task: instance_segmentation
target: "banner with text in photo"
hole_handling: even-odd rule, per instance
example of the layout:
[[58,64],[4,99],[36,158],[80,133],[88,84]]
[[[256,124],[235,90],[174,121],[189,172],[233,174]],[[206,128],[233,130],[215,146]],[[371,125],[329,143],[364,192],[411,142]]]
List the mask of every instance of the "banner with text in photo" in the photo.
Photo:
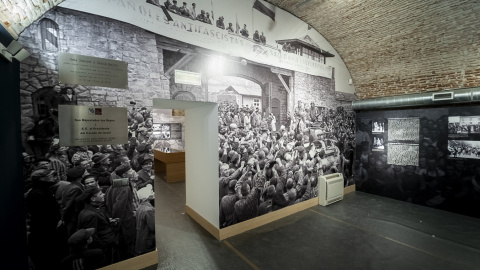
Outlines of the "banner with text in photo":
[[190,2],[183,6],[167,1],[161,5],[159,1],[125,0],[114,1],[110,0],[72,0],[63,2],[60,6],[123,21],[138,26],[155,33],[194,45],[214,50],[228,55],[241,57],[257,62],[328,78],[332,78],[332,67],[325,58],[336,57],[331,51],[331,46],[314,30],[309,28],[307,24],[290,14],[268,3],[263,4],[259,1],[215,0],[201,0]]

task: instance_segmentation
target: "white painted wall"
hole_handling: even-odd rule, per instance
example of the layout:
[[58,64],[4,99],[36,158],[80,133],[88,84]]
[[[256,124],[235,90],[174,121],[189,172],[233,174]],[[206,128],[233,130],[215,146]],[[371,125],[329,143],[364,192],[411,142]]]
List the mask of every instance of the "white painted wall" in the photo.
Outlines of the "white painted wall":
[[186,180],[186,204],[192,209],[219,229],[219,217],[218,166],[218,104],[209,102],[201,102],[161,99],[153,99],[153,108],[168,109],[185,109],[185,123],[186,127],[185,136]]

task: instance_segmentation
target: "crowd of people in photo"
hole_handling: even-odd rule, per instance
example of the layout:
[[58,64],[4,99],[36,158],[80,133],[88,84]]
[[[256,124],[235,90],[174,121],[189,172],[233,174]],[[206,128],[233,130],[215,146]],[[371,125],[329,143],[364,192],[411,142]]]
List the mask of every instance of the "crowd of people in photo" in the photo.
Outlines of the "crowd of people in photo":
[[402,155],[388,148],[384,151],[371,151],[372,147],[371,135],[367,131],[372,130],[371,123],[361,123],[358,128],[357,135],[357,152],[353,167],[354,181],[358,190],[409,202],[467,215],[476,217],[480,217],[480,212],[476,207],[480,202],[480,167],[475,159],[453,158],[452,149],[448,147],[448,118],[445,114],[437,118],[420,117],[418,165],[393,165],[388,162],[387,150],[389,155]]
[[318,193],[318,176],[335,172],[344,173],[346,179],[351,178],[351,164],[354,152],[354,115],[340,107],[336,110],[319,110],[313,102],[309,108],[299,101],[293,112],[288,112],[286,118],[282,121],[269,111],[255,106],[240,106],[232,102],[219,103],[219,187],[220,227],[222,228],[316,197]]
[[[136,109],[135,105],[128,111],[129,139],[128,144],[75,146],[66,147],[59,145],[58,132],[58,112],[55,104],[63,104],[55,101],[46,108],[48,113],[40,117],[29,134],[31,143],[24,144],[24,173],[29,257],[34,269],[94,269],[155,250],[154,220],[153,163],[152,146],[156,138],[152,137],[152,116],[146,108]],[[60,95],[56,95],[58,101],[63,99]]]
[[[74,269],[75,265],[82,264],[85,269],[92,269],[120,261],[155,249],[154,225],[153,158],[153,145],[165,146],[166,142],[153,135],[153,120],[151,111],[145,108],[137,109],[135,103],[128,111],[128,143],[112,145],[60,146],[57,105],[64,104],[76,105],[74,90],[58,89],[46,101],[45,114],[39,116],[24,143],[24,175],[29,255],[32,266],[36,269]],[[316,197],[318,193],[317,176],[336,172],[343,173],[347,184],[352,180],[352,163],[355,144],[354,139],[354,114],[341,108],[329,109],[317,107],[313,102],[308,106],[299,101],[296,107],[281,120],[273,113],[259,107],[239,106],[234,103],[219,103],[219,199],[221,228],[294,204]],[[69,99],[62,98],[64,93]]]
[[462,125],[458,123],[448,123],[448,130],[449,134],[468,134],[472,133],[476,134],[480,134],[480,125],[478,124],[466,124]]
[[[183,2],[181,7],[176,0],[172,1],[168,0],[162,4],[168,11],[181,16],[194,20],[208,24],[212,25],[212,20],[216,20],[213,16],[213,9],[211,14],[202,9],[197,15],[196,3],[192,3],[189,8],[187,2]],[[225,23],[225,19],[223,16],[219,16],[215,23],[216,27],[225,30],[231,34],[235,33],[240,35],[245,38],[249,38],[250,35],[246,23],[241,29],[237,22],[234,29],[233,23],[229,22],[227,27]],[[256,29],[251,39],[255,42],[266,46],[266,38],[263,32],[259,33]],[[146,0],[147,3],[155,5],[161,7],[162,5],[159,0]]]
[[474,145],[470,143],[472,142],[466,141],[449,140],[448,145],[448,149],[451,157],[461,157],[476,158],[480,158],[480,146],[476,140]]

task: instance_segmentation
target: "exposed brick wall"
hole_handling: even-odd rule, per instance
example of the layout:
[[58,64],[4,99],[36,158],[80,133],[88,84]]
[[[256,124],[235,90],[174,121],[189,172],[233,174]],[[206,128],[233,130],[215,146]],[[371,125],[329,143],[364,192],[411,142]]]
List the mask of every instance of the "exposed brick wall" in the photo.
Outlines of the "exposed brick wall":
[[295,14],[300,18],[311,25],[326,38],[340,55],[351,73],[358,97],[362,99],[366,98],[449,89],[473,87],[480,86],[480,21],[477,16],[480,12],[480,2],[471,0],[444,1],[432,0],[399,0],[370,1],[366,0],[348,1],[311,1],[299,7],[299,0],[266,0],[269,2]]

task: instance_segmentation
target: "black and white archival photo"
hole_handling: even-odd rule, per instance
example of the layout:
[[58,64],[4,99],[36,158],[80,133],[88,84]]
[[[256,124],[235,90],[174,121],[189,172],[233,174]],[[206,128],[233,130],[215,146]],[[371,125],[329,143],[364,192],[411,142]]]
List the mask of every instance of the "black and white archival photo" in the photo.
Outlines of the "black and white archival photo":
[[[82,1],[66,1],[46,13],[24,31],[19,39],[31,53],[30,57],[21,63],[22,136],[29,253],[32,269],[67,269],[76,259],[75,254],[86,247],[95,254],[96,260],[87,262],[87,269],[99,268],[155,251],[154,149],[186,151],[185,146],[185,111],[153,108],[153,98],[218,103],[218,163],[218,182],[208,187],[208,196],[220,196],[210,207],[220,212],[218,228],[223,228],[318,196],[317,176],[333,173],[343,173],[346,185],[353,184],[353,163],[355,151],[355,115],[350,106],[355,97],[353,86],[335,77],[349,78],[348,70],[331,46],[315,30],[285,11],[270,9],[271,5],[259,0],[246,6],[238,1],[199,1],[186,3],[147,1],[115,2],[86,0]],[[58,109],[60,105],[87,106],[93,114],[105,107],[126,108],[128,125],[125,131],[127,140],[123,143],[80,146],[60,145],[59,130],[70,128],[58,123]],[[105,68],[100,75],[95,64],[82,65],[82,74],[69,75],[88,83],[80,84],[60,80],[58,75],[66,71],[57,61],[68,52],[68,65],[94,58],[99,63],[115,63],[122,67],[121,71]],[[371,126],[364,131],[371,133]],[[367,140],[372,145],[371,136]]]
[[418,142],[419,138],[420,126],[420,118],[388,118],[388,141],[414,141]]
[[388,143],[388,149],[387,162],[388,164],[404,166],[409,165],[414,166],[418,166],[419,156],[419,146],[416,144],[412,144]]
[[372,151],[383,151],[385,148],[383,136],[383,134],[374,134],[373,137]]
[[383,133],[385,130],[385,119],[379,118],[373,118],[372,121],[372,133]]
[[449,153],[448,157],[453,158],[459,158],[476,159],[480,159],[480,141],[476,141],[456,140],[448,140],[448,149]]
[[448,116],[448,131],[449,137],[454,138],[463,138],[467,137],[471,139],[480,139],[480,116]]

